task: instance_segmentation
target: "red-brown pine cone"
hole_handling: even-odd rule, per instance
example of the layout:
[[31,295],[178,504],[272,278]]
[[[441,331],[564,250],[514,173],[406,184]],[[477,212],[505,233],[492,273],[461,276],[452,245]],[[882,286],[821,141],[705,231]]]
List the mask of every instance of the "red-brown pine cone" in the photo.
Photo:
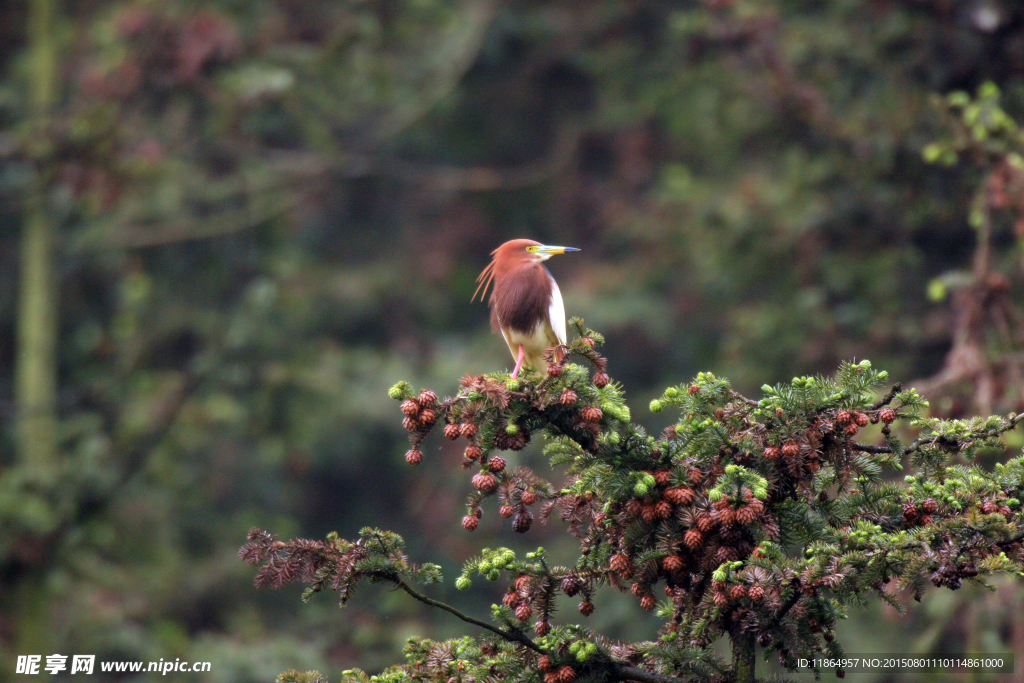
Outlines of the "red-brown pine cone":
[[418,415],[420,408],[419,404],[415,401],[411,400],[404,400],[401,405],[401,412],[407,417],[415,417]]
[[436,394],[430,390],[422,390],[417,400],[418,404],[426,409],[432,407],[436,404],[437,398]]
[[545,672],[549,671],[552,665],[550,659],[547,655],[543,655],[538,659],[537,666],[540,671]]
[[408,464],[413,465],[419,465],[423,461],[423,457],[422,452],[418,449],[413,448],[406,452],[405,458]]
[[702,481],[704,477],[704,473],[700,469],[695,467],[691,467],[688,473],[690,481],[692,485],[697,485]]
[[643,508],[643,503],[638,499],[633,498],[626,502],[625,509],[627,514],[634,517],[640,515]]
[[460,427],[456,424],[451,423],[446,425],[443,430],[445,437],[451,440],[456,440],[460,435]]
[[644,505],[641,511],[641,517],[646,523],[651,524],[655,522],[658,518],[658,517],[655,505]]
[[589,616],[594,610],[594,606],[592,602],[588,600],[583,600],[579,605],[579,609],[580,613],[584,616]]
[[756,585],[750,587],[748,591],[748,597],[753,601],[758,602],[764,598],[764,589],[760,586]]
[[502,457],[498,456],[493,456],[488,462],[488,467],[491,472],[499,472],[504,470],[506,466],[506,461]]
[[573,405],[577,402],[578,398],[577,394],[574,390],[570,389],[564,389],[560,396],[559,401],[562,405],[569,406]]
[[743,584],[734,584],[730,589],[729,594],[732,600],[741,600],[747,596],[747,587]]
[[631,586],[631,592],[634,596],[639,597],[650,594],[650,587],[643,584],[639,582],[633,582]]
[[857,413],[854,418],[857,425],[861,427],[865,427],[869,424],[870,420],[868,415],[864,413]]
[[684,535],[683,540],[684,544],[691,549],[695,549],[701,545],[703,541],[703,535],[698,529],[689,529]]
[[919,524],[923,526],[927,526],[933,523],[933,519],[931,515],[923,515],[919,520]]
[[535,492],[530,490],[526,490],[522,492],[520,499],[522,503],[526,505],[531,505],[535,503],[537,498]]
[[519,574],[513,582],[513,587],[516,591],[523,592],[529,592],[532,586],[533,580],[531,576],[527,574]]
[[680,571],[683,567],[684,563],[681,557],[677,555],[668,555],[662,561],[662,566],[666,571],[674,573]]
[[410,417],[405,417],[402,422],[403,426],[406,430],[411,432],[417,430],[419,426],[419,423],[416,418]]
[[472,478],[472,483],[474,487],[483,492],[491,492],[497,485],[497,480],[492,474],[480,472]]
[[529,604],[523,603],[516,607],[515,612],[516,618],[522,621],[526,621],[531,617],[533,613],[532,609]]
[[533,517],[532,513],[526,510],[521,510],[514,517],[512,525],[513,530],[518,533],[524,533],[528,531],[532,525]]
[[836,422],[841,425],[847,425],[853,422],[854,418],[853,414],[847,410],[840,410],[836,416]]
[[998,513],[1005,517],[1008,521],[1012,521],[1014,514],[1011,508],[1005,505],[999,507]]
[[437,418],[435,411],[431,409],[423,409],[420,413],[418,418],[418,422],[424,426],[433,424]]
[[647,611],[651,611],[655,609],[657,602],[656,598],[653,595],[649,594],[643,596],[640,600],[640,604],[643,609]]
[[559,683],[559,675],[557,671],[550,671],[544,674],[544,683]]
[[929,498],[922,502],[921,507],[922,511],[926,514],[935,514],[938,510],[938,504],[933,498]]
[[515,513],[515,508],[510,505],[502,505],[499,510],[500,516],[504,518],[508,518],[512,517]]
[[547,369],[547,374],[552,377],[558,377],[562,375],[563,371],[563,365],[560,363],[551,363]]
[[725,593],[721,592],[715,592],[713,595],[713,600],[715,605],[720,608],[723,608],[728,605],[729,599]]
[[464,453],[465,458],[471,461],[475,461],[479,459],[482,455],[482,450],[478,445],[472,444],[467,446]]
[[631,561],[627,555],[620,553],[611,557],[609,563],[609,569],[614,572],[622,576],[629,576],[632,572]]
[[852,423],[846,425],[844,429],[845,434],[852,436],[858,433],[860,427],[854,422],[850,422]]
[[792,457],[798,455],[800,451],[800,448],[798,443],[792,440],[785,443],[782,447],[782,454],[788,457]]
[[538,620],[534,625],[534,630],[537,634],[537,635],[542,637],[550,633],[551,627],[550,623],[545,620]]
[[654,472],[654,477],[656,482],[658,486],[667,486],[670,482],[672,478],[672,471],[665,469]]
[[522,598],[517,593],[513,591],[509,591],[504,595],[503,600],[503,604],[508,607],[514,609],[522,602]]
[[696,519],[696,526],[699,531],[703,533],[707,533],[714,527],[715,523],[711,516],[705,515]]
[[566,665],[561,667],[558,671],[558,677],[559,683],[570,683],[575,679],[576,675],[574,669],[570,666]]
[[664,498],[678,505],[687,505],[694,499],[694,491],[688,487],[676,487],[665,490]]
[[688,393],[691,395],[695,395],[699,393],[700,391],[700,387],[696,385],[692,385],[688,387]]
[[896,411],[891,408],[883,408],[879,413],[879,418],[883,423],[888,425],[895,421],[896,417]]
[[666,500],[660,500],[655,506],[655,510],[657,517],[663,519],[668,518],[672,514],[673,510],[672,504]]
[[582,582],[576,577],[570,576],[565,578],[561,581],[560,588],[565,595],[572,597],[578,593],[582,586]]
[[748,525],[752,523],[756,520],[758,515],[755,509],[752,505],[748,504],[743,506],[736,510],[735,517],[736,521],[741,524]]
[[602,388],[608,385],[610,378],[606,373],[601,372],[596,374],[592,376],[592,383],[598,388]]
[[468,531],[474,531],[478,526],[479,522],[478,518],[474,515],[467,515],[463,518],[462,523],[463,527]]
[[600,409],[592,406],[587,406],[582,409],[580,414],[586,422],[597,423],[602,419],[603,414]]
[[782,452],[780,448],[774,445],[770,445],[765,447],[764,452],[764,456],[767,460],[772,461],[776,461],[781,458]]
[[472,438],[477,434],[478,430],[478,426],[473,422],[464,422],[460,427],[460,431],[462,435],[467,438]]
[[903,504],[902,512],[904,519],[908,522],[912,523],[919,516],[919,512],[917,506],[910,502]]
[[731,507],[726,507],[726,508],[718,512],[717,517],[719,523],[725,526],[731,526],[738,521],[738,511]]

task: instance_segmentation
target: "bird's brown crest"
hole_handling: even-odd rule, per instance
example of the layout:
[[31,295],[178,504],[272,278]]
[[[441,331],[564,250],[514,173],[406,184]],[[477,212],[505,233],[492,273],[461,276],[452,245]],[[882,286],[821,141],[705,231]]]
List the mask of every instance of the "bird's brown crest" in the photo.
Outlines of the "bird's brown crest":
[[539,242],[527,239],[517,239],[505,242],[492,252],[492,259],[477,278],[478,286],[471,298],[471,302],[475,300],[478,293],[482,302],[486,296],[487,290],[496,276],[500,277],[522,262],[530,260],[525,247],[532,246],[540,246]]

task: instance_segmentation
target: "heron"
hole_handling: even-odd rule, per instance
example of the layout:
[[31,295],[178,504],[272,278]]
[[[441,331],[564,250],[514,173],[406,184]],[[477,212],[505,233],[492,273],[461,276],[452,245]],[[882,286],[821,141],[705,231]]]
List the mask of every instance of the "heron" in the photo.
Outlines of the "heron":
[[477,278],[478,285],[471,301],[479,294],[482,302],[489,286],[493,283],[489,301],[492,329],[502,334],[516,363],[511,378],[516,379],[525,362],[544,374],[549,366],[541,354],[547,347],[566,344],[566,322],[563,301],[557,284],[543,263],[553,255],[579,251],[577,248],[545,245],[529,239],[516,239],[504,243],[492,252],[492,260]]

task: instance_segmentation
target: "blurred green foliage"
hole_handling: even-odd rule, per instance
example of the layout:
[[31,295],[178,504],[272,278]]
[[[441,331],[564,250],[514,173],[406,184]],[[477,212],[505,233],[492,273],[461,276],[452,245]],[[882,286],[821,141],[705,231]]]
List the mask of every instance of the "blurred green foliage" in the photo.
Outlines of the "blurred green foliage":
[[[251,525],[314,536],[374,524],[410,538],[410,555],[442,546],[453,567],[472,552],[457,526],[465,490],[437,457],[413,478],[402,464],[404,438],[384,391],[400,377],[454,391],[456,378],[508,365],[504,345],[488,333],[486,309],[467,301],[489,251],[508,238],[525,236],[584,249],[575,259],[552,263],[569,311],[607,334],[611,372],[642,405],[668,384],[707,368],[730,378],[741,391],[867,356],[899,377],[929,378],[940,415],[1021,409],[1021,192],[1019,123],[1024,119],[1024,10],[1013,2],[708,0],[679,3],[441,0],[163,0],[56,2],[58,103],[44,120],[32,114],[29,85],[38,77],[26,31],[39,0],[0,7],[0,409],[0,655],[95,652],[100,659],[210,659],[213,681],[267,681],[284,668],[380,667],[414,632],[442,639],[460,631],[388,593],[368,596],[341,619],[328,604],[298,610],[290,594],[257,594],[233,551]],[[15,375],[19,246],[36,186],[44,188],[42,211],[59,224],[58,467],[28,472],[17,455]],[[942,624],[960,597],[925,623],[906,621],[937,644],[992,637],[976,602],[976,627],[951,636]],[[480,594],[452,599],[483,612],[496,596]],[[998,618],[1024,633],[1019,615]],[[549,542],[539,526],[529,543]]]

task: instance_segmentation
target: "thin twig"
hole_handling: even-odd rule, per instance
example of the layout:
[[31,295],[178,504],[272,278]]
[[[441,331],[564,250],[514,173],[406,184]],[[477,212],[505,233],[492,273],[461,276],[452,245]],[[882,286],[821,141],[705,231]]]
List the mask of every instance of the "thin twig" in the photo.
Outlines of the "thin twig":
[[898,394],[902,391],[902,387],[901,383],[895,383],[887,394],[884,396],[877,402],[871,406],[870,410],[876,410],[889,404],[895,397]]

